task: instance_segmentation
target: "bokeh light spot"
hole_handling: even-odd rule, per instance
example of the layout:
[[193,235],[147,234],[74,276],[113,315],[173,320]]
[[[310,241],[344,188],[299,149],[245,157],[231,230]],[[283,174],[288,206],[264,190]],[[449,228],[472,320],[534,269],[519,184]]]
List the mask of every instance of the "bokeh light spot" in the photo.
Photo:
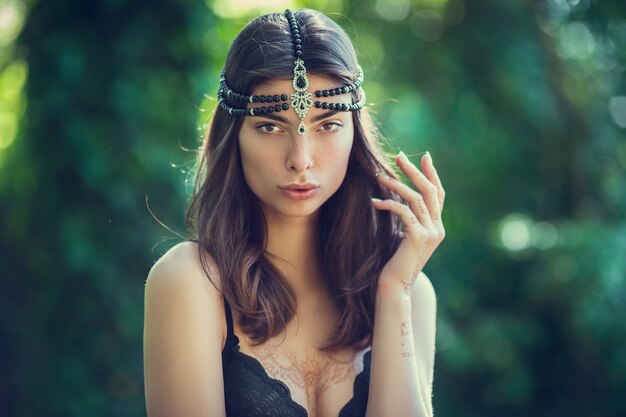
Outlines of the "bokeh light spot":
[[544,250],[552,248],[556,244],[558,240],[558,232],[556,227],[552,223],[545,221],[541,221],[543,222],[538,222],[532,226],[532,243],[536,248]]
[[611,99],[609,105],[609,111],[614,121],[618,126],[622,128],[626,128],[626,96],[617,96],[612,98]]
[[21,31],[24,21],[26,10],[24,3],[19,1],[4,0],[0,6],[0,48],[11,44]]
[[522,250],[528,247],[530,243],[530,219],[523,215],[517,214],[511,214],[501,221],[499,229],[500,233],[499,234],[502,245],[507,249],[511,251],[517,251]]
[[409,0],[377,0],[375,8],[376,8],[376,13],[383,19],[389,21],[401,21],[406,19],[411,9],[411,6]]
[[433,10],[425,9],[417,12],[411,22],[410,26],[413,33],[419,38],[425,41],[433,42],[439,39],[443,33],[444,29],[443,21],[440,14]]
[[560,42],[557,51],[559,55],[565,58],[582,59],[586,58],[592,54],[596,48],[596,43],[593,34],[585,24],[581,22],[571,22],[563,26],[560,31],[559,38]]

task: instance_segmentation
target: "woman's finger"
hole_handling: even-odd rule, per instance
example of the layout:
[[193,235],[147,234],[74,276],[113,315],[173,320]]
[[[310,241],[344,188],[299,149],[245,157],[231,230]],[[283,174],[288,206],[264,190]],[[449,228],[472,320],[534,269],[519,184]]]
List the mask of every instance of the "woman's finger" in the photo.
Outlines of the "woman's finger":
[[382,185],[395,192],[404,200],[408,203],[410,208],[419,221],[423,226],[428,228],[433,226],[433,221],[429,212],[429,209],[422,195],[401,182],[397,180],[389,178],[383,174],[379,174],[377,177],[378,182]]
[[416,188],[424,197],[433,223],[437,222],[437,217],[440,217],[440,202],[439,204],[437,189],[430,181],[408,158],[403,152],[400,152],[396,158],[396,162],[398,165]]
[[410,207],[392,199],[382,200],[376,198],[372,198],[372,202],[377,210],[381,210],[390,211],[399,216],[404,226],[404,230],[405,234],[416,234],[422,226]]
[[438,194],[440,206],[440,209],[442,212],[445,198],[445,191],[441,183],[440,179],[432,161],[432,157],[428,151],[421,159],[421,163],[422,169],[427,177],[434,186],[436,187]]

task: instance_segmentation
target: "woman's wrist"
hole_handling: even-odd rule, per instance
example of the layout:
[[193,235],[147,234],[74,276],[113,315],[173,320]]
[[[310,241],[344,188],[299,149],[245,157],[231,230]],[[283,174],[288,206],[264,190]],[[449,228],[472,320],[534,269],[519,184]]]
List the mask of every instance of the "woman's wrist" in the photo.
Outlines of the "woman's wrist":
[[377,297],[392,298],[403,299],[410,298],[410,283],[400,280],[394,277],[385,277],[381,276],[378,281],[377,290]]

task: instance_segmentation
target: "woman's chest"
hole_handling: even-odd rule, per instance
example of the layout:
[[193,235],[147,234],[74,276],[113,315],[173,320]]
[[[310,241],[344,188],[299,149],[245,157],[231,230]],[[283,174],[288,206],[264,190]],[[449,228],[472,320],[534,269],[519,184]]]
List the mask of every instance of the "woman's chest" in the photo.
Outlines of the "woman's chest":
[[359,351],[346,349],[331,354],[320,352],[308,347],[288,345],[274,346],[269,342],[262,346],[253,348],[241,342],[240,353],[258,361],[269,378],[277,380],[280,384],[284,384],[288,390],[292,400],[306,410],[309,417],[337,417],[340,412],[353,397],[356,377],[364,370],[364,356],[369,347]]

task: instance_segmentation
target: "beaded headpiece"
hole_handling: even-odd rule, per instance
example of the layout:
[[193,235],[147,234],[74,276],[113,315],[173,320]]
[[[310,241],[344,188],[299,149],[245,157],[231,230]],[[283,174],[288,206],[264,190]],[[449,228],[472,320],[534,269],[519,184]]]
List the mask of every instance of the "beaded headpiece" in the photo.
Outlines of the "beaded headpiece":
[[[220,77],[220,85],[217,96],[219,106],[231,115],[238,116],[258,116],[288,110],[291,105],[287,104],[288,99],[301,121],[297,130],[300,135],[306,132],[304,120],[311,107],[341,111],[353,111],[361,109],[365,102],[365,94],[361,91],[361,98],[358,102],[349,104],[343,103],[331,103],[319,101],[313,102],[313,95],[318,98],[350,93],[359,89],[363,82],[364,77],[362,68],[358,66],[357,80],[353,83],[332,89],[315,91],[313,94],[307,91],[309,83],[302,55],[302,40],[299,26],[292,11],[288,9],[284,12],[289,25],[294,47],[294,75],[292,83],[295,92],[291,94],[263,95],[248,95],[235,92],[228,86],[224,69]],[[270,103],[269,105],[251,108],[247,108],[247,103],[260,103]]]

